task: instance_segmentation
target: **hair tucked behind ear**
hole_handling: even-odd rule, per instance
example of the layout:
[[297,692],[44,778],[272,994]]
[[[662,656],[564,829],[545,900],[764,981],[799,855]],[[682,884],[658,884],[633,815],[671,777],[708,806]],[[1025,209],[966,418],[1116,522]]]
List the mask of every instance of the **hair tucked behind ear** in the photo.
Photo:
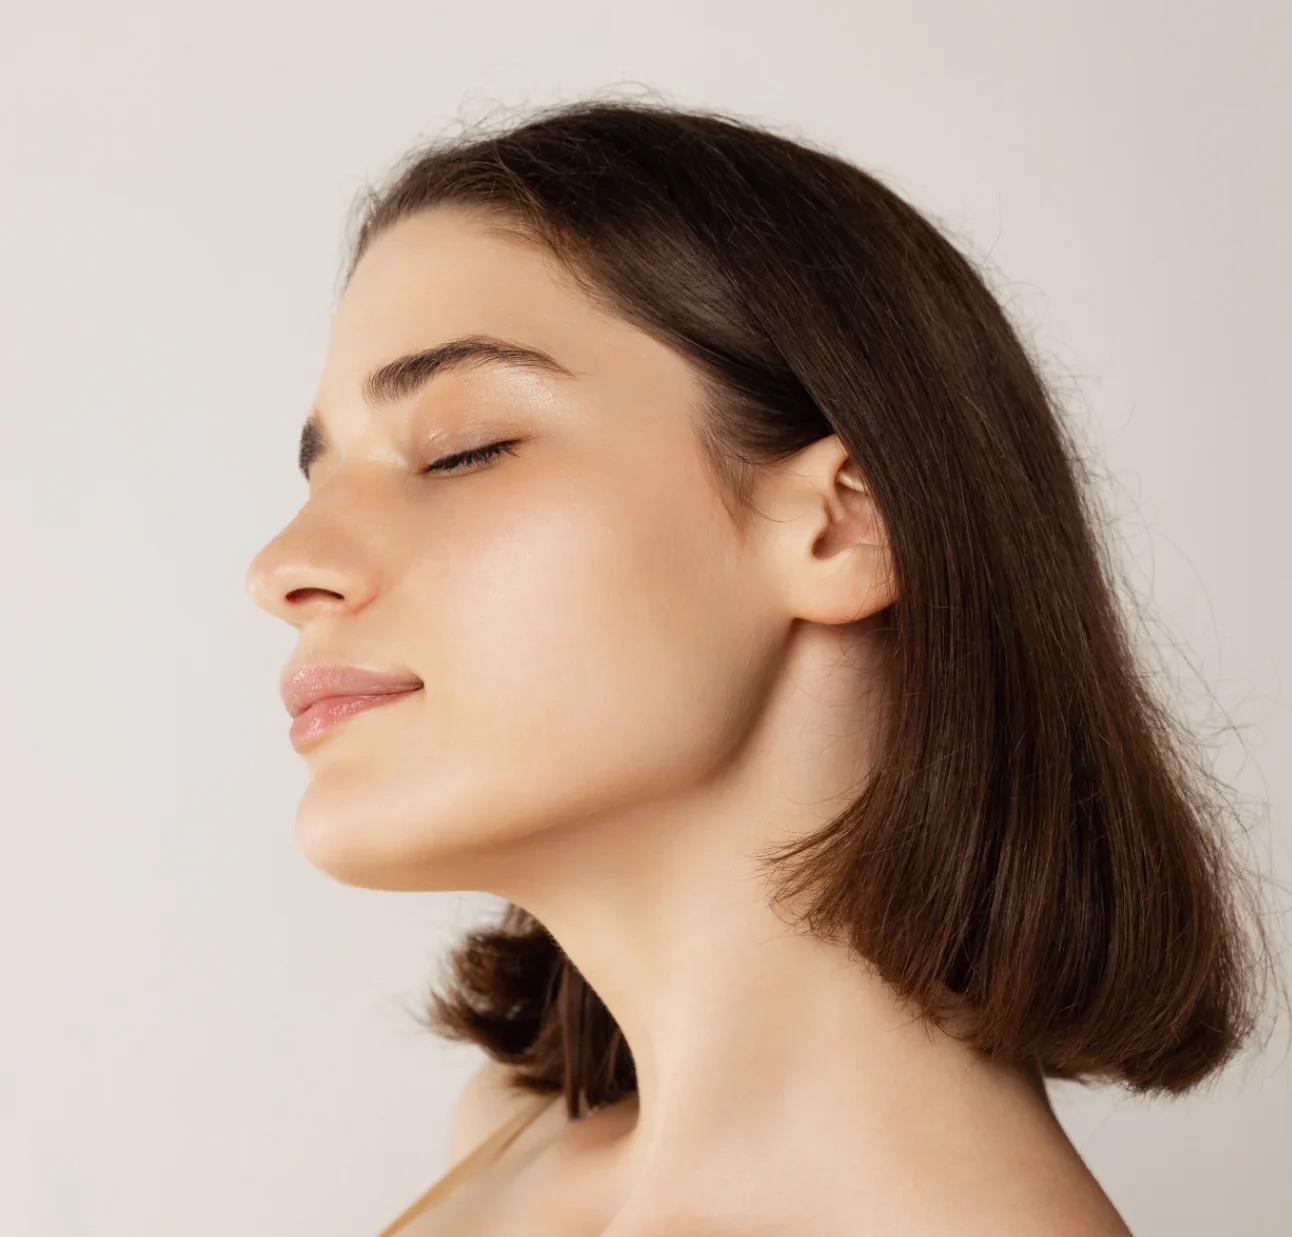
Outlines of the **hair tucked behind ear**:
[[[855,804],[815,835],[765,857],[777,899],[797,903],[805,930],[845,944],[937,1023],[951,995],[973,1014],[966,1034],[985,1052],[1038,1061],[1049,1076],[1121,1082],[1138,1090],[1184,1091],[1229,1059],[1259,1020],[1271,956],[1251,883],[1227,848],[1228,796],[1136,662],[1086,473],[1047,387],[983,278],[935,226],[873,176],[833,155],[723,116],[641,104],[590,102],[549,109],[499,133],[445,141],[414,152],[383,191],[368,198],[349,273],[377,234],[411,213],[453,203],[550,248],[603,304],[688,357],[708,389],[703,443],[734,518],[744,520],[754,471],[835,432],[847,447],[883,513],[900,597],[883,615],[893,695],[873,776]],[[446,993],[431,992],[427,1024],[515,1066],[519,1086],[563,1093],[572,1118],[635,1089],[632,1055],[609,1012],[542,925],[511,904],[498,924],[469,933],[453,954]]]

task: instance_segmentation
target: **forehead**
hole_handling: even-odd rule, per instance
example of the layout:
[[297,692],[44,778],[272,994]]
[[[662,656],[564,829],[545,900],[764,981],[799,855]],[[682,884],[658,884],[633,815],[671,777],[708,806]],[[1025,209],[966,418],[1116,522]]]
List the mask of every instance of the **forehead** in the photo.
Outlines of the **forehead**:
[[377,236],[359,262],[334,314],[325,379],[346,382],[388,359],[457,337],[482,333],[523,342],[558,354],[574,370],[591,363],[609,347],[622,347],[641,332],[599,308],[552,253],[537,243],[491,229],[483,218],[457,207],[441,207],[405,218]]

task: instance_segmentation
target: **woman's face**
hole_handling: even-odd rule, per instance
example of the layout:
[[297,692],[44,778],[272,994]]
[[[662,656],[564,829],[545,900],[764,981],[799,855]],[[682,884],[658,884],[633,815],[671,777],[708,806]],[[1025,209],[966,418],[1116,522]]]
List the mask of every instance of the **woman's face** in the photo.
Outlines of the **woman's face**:
[[[301,748],[311,776],[297,813],[296,838],[307,859],[343,882],[375,888],[476,888],[482,854],[568,826],[608,818],[701,782],[739,741],[758,709],[754,700],[786,627],[752,549],[738,535],[705,464],[696,435],[700,385],[690,365],[661,343],[596,307],[545,251],[487,229],[467,211],[440,208],[402,221],[377,238],[360,262],[335,315],[314,411],[325,445],[309,466],[308,496],[299,513],[252,561],[246,583],[256,602],[300,632],[289,670],[316,663],[351,665],[421,679],[422,688],[335,725]],[[366,399],[368,375],[397,358],[470,337],[540,351],[561,368],[479,358],[437,371],[416,388]],[[423,471],[455,453],[502,442],[512,447],[448,471]]]

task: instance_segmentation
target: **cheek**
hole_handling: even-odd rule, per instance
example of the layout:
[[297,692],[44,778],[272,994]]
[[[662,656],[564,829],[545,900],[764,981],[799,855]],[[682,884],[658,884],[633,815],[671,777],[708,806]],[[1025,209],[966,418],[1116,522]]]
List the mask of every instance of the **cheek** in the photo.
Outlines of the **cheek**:
[[637,799],[693,777],[722,754],[748,704],[741,695],[753,664],[750,607],[741,596],[739,568],[711,515],[630,493],[559,498],[536,510],[474,522],[470,540],[424,566],[413,605],[425,622],[418,644],[427,685],[422,731],[428,743],[427,791],[453,783],[472,798],[490,787],[504,820],[526,810],[603,811],[614,796]]

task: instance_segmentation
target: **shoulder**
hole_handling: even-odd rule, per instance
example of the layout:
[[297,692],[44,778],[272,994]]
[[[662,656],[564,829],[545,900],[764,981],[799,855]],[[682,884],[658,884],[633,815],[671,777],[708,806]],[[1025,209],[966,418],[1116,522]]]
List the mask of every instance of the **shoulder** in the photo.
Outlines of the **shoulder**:
[[468,1079],[460,1094],[451,1119],[447,1154],[450,1165],[460,1159],[518,1112],[535,1102],[535,1094],[514,1084],[516,1070],[489,1057]]

